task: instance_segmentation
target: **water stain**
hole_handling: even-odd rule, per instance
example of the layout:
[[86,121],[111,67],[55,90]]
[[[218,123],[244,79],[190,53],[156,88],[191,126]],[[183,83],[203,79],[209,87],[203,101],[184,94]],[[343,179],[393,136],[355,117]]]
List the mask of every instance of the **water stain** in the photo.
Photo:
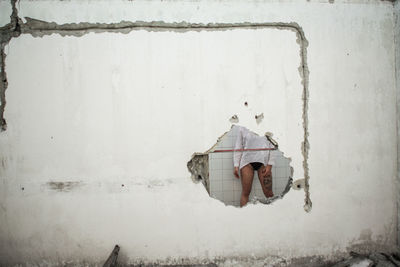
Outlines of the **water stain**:
[[48,187],[52,190],[60,192],[69,192],[79,186],[83,185],[83,183],[79,181],[73,181],[59,182],[49,181],[51,182],[47,182],[46,185]]

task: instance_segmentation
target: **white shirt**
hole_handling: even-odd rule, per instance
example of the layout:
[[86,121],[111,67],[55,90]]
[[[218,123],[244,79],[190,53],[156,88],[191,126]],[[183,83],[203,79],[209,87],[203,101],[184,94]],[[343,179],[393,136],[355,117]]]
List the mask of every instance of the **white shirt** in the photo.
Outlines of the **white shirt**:
[[[235,150],[240,149],[255,149],[270,148],[274,148],[274,145],[264,136],[260,136],[250,131],[244,127],[235,125],[235,130],[237,135],[235,145]],[[269,165],[275,165],[275,153],[271,153],[271,150],[261,150],[259,151],[234,151],[233,159],[234,163],[234,167],[242,168],[248,164],[254,162],[258,162],[263,163],[264,166]]]

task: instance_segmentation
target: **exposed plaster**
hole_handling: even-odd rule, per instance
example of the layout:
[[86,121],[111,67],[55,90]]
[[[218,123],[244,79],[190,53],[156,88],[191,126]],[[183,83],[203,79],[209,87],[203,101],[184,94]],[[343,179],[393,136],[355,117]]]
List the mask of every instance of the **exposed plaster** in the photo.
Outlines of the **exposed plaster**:
[[147,22],[139,21],[134,22],[126,21],[122,21],[118,23],[90,23],[84,22],[78,23],[60,24],[33,19],[28,17],[24,18],[25,23],[19,18],[16,6],[17,0],[11,0],[12,7],[11,22],[0,29],[1,43],[1,79],[0,94],[1,104],[0,109],[1,131],[6,130],[6,121],[4,117],[4,111],[6,103],[5,94],[7,87],[7,82],[5,66],[5,57],[4,48],[13,37],[17,37],[21,34],[30,34],[35,37],[40,37],[57,33],[63,36],[75,36],[79,37],[91,32],[99,33],[104,32],[111,32],[128,33],[134,30],[161,31],[174,31],[178,32],[197,31],[215,31],[239,29],[255,29],[270,28],[294,31],[297,36],[297,42],[300,47],[300,53],[301,63],[299,67],[299,72],[302,79],[303,90],[302,94],[303,104],[302,116],[303,120],[304,135],[301,147],[303,158],[303,164],[305,183],[304,189],[305,193],[305,201],[304,208],[308,213],[312,207],[309,189],[309,169],[308,165],[309,143],[308,138],[309,134],[308,129],[308,102],[309,92],[308,88],[309,80],[309,72],[307,62],[307,50],[308,42],[305,37],[303,29],[296,22],[286,23],[281,22],[259,23],[251,23],[247,22],[239,23],[211,23],[207,24],[182,22],[176,23],[168,23],[160,21]]
[[196,153],[194,154],[193,154],[191,159],[187,164],[188,169],[191,174],[191,179],[192,177],[193,182],[197,183],[201,181],[202,183],[205,187],[208,193],[210,194],[210,190],[209,175],[208,171],[209,167],[208,160],[208,153]]
[[6,122],[4,116],[4,111],[6,103],[5,95],[5,91],[8,85],[6,72],[5,67],[5,59],[6,55],[4,51],[5,47],[13,37],[17,37],[21,34],[19,22],[18,13],[16,8],[16,4],[17,0],[11,0],[12,9],[12,13],[10,17],[10,21],[11,22],[0,28],[0,77],[1,78],[0,85],[0,123],[1,131],[6,130]]

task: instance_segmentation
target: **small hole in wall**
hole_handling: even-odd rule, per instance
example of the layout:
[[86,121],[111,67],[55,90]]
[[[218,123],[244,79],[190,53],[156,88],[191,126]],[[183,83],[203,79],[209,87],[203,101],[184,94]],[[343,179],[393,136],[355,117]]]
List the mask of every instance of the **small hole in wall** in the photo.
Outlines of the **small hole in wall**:
[[248,102],[244,102],[244,104],[247,108],[248,105]]
[[121,187],[124,187],[124,184],[122,184]]
[[[224,204],[238,207],[242,206],[241,199],[243,186],[241,181],[243,177],[239,178],[235,177],[234,170],[234,162],[238,163],[240,170],[238,174],[243,173],[243,168],[248,166],[254,175],[248,202],[255,203],[259,202],[268,204],[283,197],[291,188],[293,170],[290,164],[290,159],[283,156],[283,154],[278,148],[277,142],[268,136],[261,136],[256,134],[241,126],[233,125],[231,130],[222,135],[214,146],[204,153],[195,153],[187,165],[189,170],[192,174],[193,181],[202,183],[210,196],[223,202]],[[256,171],[248,161],[249,158],[256,158],[263,162],[258,166],[260,171]],[[263,167],[268,171],[267,165],[270,165],[270,174],[263,174]],[[256,143],[258,147],[251,147]],[[257,178],[260,173],[261,179]]]
[[24,191],[24,187],[22,187],[21,190]]

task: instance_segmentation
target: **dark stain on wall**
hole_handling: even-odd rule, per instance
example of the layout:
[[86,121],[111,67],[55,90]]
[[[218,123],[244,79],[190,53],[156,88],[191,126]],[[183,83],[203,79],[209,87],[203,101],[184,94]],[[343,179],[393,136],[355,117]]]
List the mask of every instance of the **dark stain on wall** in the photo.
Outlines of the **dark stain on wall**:
[[79,186],[83,185],[82,182],[78,181],[74,181],[58,182],[51,181],[46,183],[46,186],[52,190],[60,192],[69,192]]

